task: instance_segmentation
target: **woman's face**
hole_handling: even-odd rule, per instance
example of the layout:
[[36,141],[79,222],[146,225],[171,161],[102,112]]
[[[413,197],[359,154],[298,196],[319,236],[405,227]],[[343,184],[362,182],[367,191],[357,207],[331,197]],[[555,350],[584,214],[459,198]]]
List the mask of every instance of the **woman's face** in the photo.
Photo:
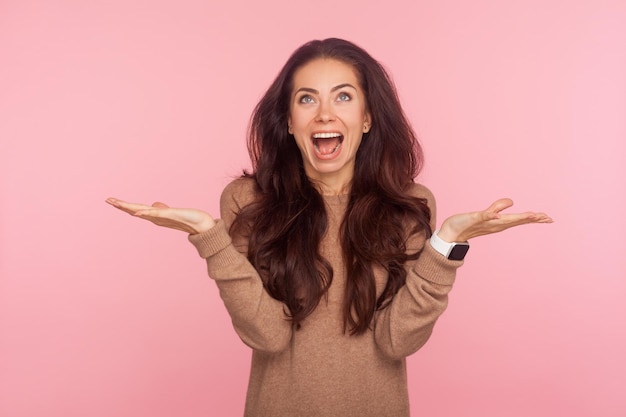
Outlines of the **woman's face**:
[[321,187],[324,194],[340,194],[346,192],[353,175],[355,156],[361,142],[363,133],[369,131],[371,119],[366,107],[366,99],[353,67],[341,61],[321,58],[312,61],[299,68],[294,74],[290,105],[289,124],[289,132],[293,135],[302,155],[305,171],[308,177]]

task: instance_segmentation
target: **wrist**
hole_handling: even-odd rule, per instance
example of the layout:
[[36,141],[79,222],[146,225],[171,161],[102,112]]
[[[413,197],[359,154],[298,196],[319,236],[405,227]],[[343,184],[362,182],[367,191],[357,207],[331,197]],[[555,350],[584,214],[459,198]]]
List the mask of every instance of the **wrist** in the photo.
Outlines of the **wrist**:
[[460,242],[465,241],[460,238],[460,237],[458,233],[456,233],[449,228],[444,226],[446,225],[444,224],[441,229],[440,229],[435,232],[440,239],[447,242]]
[[449,241],[441,237],[440,230],[436,230],[433,234],[430,239],[430,245],[438,252],[445,257],[450,260],[463,260],[465,256],[469,249],[469,243],[465,242],[461,242]]
[[198,224],[193,226],[193,228],[195,232],[190,234],[198,234],[203,233],[208,231],[214,227],[216,223],[214,219],[210,218],[207,219]]

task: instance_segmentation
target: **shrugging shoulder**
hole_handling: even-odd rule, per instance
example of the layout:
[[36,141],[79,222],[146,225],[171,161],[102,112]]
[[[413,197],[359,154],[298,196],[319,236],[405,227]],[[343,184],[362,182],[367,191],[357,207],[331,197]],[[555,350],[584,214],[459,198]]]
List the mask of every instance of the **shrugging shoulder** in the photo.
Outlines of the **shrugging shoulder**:
[[427,187],[423,185],[415,182],[412,186],[410,191],[413,196],[424,199],[426,200],[431,213],[430,225],[432,230],[434,231],[436,227],[436,201],[434,196],[432,192]]
[[[256,350],[268,352],[280,352],[288,347],[293,335],[293,328],[285,313],[286,305],[271,297],[264,288],[260,277],[247,258],[247,238],[240,236],[231,237],[228,231],[238,212],[253,201],[256,193],[254,180],[241,178],[233,181],[224,190],[221,197],[221,218],[213,229],[205,233],[190,236],[189,240],[195,245],[200,255],[206,259],[209,274],[216,282],[235,329],[244,343]],[[373,322],[374,341],[382,355],[395,359],[403,358],[417,351],[430,338],[435,322],[447,307],[448,295],[454,282],[456,270],[463,261],[449,261],[431,247],[424,234],[420,233],[411,237],[407,244],[407,252],[422,251],[418,259],[406,263],[407,274],[406,283],[399,291],[388,306],[376,312]],[[427,199],[431,213],[431,227],[435,230],[436,220],[435,200],[430,190],[421,184],[414,184],[410,191],[414,196]]]

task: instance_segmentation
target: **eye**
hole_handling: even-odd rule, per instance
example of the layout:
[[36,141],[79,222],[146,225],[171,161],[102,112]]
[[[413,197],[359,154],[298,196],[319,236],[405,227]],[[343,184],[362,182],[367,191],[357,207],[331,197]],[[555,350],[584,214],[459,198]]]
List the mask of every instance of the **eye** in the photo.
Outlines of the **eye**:
[[299,99],[299,103],[308,104],[314,103],[314,100],[312,96],[308,95],[302,95]]
[[351,99],[351,95],[345,92],[340,92],[337,98],[337,101],[350,101]]

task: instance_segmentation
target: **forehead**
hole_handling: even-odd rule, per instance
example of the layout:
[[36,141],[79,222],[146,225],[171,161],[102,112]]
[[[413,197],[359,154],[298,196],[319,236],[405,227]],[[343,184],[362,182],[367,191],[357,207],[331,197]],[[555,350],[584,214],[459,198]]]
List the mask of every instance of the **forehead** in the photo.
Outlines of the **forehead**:
[[294,72],[293,83],[294,91],[302,87],[307,87],[316,89],[322,92],[325,87],[328,88],[345,83],[349,83],[358,88],[360,88],[359,78],[357,72],[353,66],[337,59],[327,58],[318,58],[307,63]]

